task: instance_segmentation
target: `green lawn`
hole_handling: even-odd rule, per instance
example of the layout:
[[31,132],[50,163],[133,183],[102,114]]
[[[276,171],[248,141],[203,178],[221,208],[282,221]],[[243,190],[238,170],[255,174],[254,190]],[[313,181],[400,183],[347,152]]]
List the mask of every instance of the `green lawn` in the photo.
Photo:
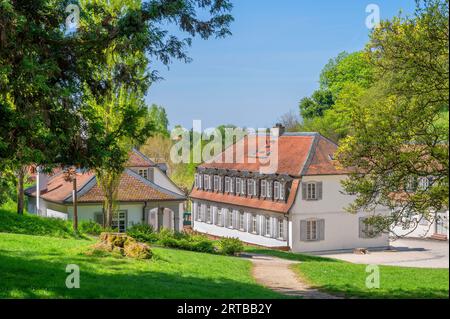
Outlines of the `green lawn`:
[[[153,248],[155,256],[152,260],[134,260],[125,258],[85,256],[84,252],[94,243],[89,240],[69,239],[0,233],[0,298],[282,298],[283,296],[257,285],[251,276],[251,265],[249,261],[237,258],[158,248]],[[68,289],[65,285],[66,276],[65,269],[67,264],[77,264],[80,268],[80,289]]]
[[366,272],[366,265],[354,264],[338,260],[309,255],[300,254],[246,246],[245,251],[258,254],[262,254],[290,260],[300,261],[301,263],[292,267],[301,278],[320,290],[346,297],[371,298],[449,298],[449,269],[442,269],[412,268],[389,266],[380,266],[380,289],[370,289],[366,288],[366,278],[370,274]]
[[344,262],[309,262],[294,266],[294,270],[303,278],[313,285],[321,290],[348,297],[371,298],[449,298],[449,269],[412,268],[389,266],[379,266],[380,282],[380,288],[376,289],[370,289],[366,287],[366,278],[370,274],[366,272],[366,265],[355,264]]

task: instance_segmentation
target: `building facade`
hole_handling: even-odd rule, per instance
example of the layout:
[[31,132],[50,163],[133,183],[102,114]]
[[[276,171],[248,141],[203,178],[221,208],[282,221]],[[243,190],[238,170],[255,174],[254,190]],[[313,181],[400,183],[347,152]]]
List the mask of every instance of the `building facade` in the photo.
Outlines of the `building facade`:
[[[234,237],[248,243],[269,247],[288,248],[295,252],[308,252],[342,250],[360,247],[368,248],[389,246],[389,238],[387,234],[382,234],[375,237],[371,236],[371,228],[363,220],[374,214],[387,214],[383,209],[370,212],[360,212],[354,216],[343,209],[354,200],[353,196],[343,195],[341,181],[347,176],[348,172],[337,167],[333,155],[337,147],[333,142],[316,133],[285,133],[277,138],[278,168],[273,174],[261,174],[260,164],[253,159],[263,156],[261,151],[248,151],[249,137],[244,138],[244,155],[241,163],[226,163],[222,161],[198,166],[194,186],[190,195],[193,205],[193,230],[220,237]],[[264,149],[264,156],[270,153],[274,147],[268,142]],[[224,152],[236,153],[236,149],[229,149]],[[225,158],[224,153],[220,158]]]

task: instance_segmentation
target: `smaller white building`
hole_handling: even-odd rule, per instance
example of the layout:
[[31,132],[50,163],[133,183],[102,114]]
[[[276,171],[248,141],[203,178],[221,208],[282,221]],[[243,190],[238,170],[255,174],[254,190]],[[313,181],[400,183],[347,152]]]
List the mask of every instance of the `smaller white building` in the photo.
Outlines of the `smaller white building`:
[[[382,234],[375,237],[371,237],[371,227],[364,222],[370,216],[377,214],[389,214],[386,209],[368,212],[361,212],[356,215],[350,214],[343,209],[356,198],[344,194],[340,182],[347,177],[348,172],[337,167],[333,155],[337,148],[336,144],[317,133],[286,133],[278,136],[276,150],[272,143],[266,143],[266,137],[262,137],[257,150],[249,153],[248,136],[243,140],[244,153],[243,160],[238,163],[226,163],[222,160],[217,163],[202,164],[197,168],[196,181],[190,195],[193,205],[193,230],[220,237],[234,237],[248,243],[264,246],[289,249],[295,252],[309,252],[343,250],[358,248],[383,248],[389,246],[389,234]],[[277,171],[272,174],[261,174],[259,161],[254,161],[260,156],[264,157],[272,151],[278,151]],[[236,145],[217,158],[224,159],[225,153],[230,152],[236,158]]]
[[[166,228],[181,231],[183,227],[183,216],[186,197],[183,191],[172,182],[163,169],[137,150],[133,150],[127,163],[120,181],[117,200],[118,206],[118,212],[113,218],[113,227],[118,228],[120,232],[125,232],[127,228],[135,224],[145,223],[151,225],[156,229]],[[68,220],[73,220],[73,206],[72,183],[65,180],[63,172],[59,172],[50,177],[42,174],[37,177],[38,184],[27,189],[25,193],[28,198],[28,211],[45,217],[53,217]],[[104,195],[93,172],[79,172],[77,174],[78,221],[94,221],[103,225],[104,210],[103,209]]]

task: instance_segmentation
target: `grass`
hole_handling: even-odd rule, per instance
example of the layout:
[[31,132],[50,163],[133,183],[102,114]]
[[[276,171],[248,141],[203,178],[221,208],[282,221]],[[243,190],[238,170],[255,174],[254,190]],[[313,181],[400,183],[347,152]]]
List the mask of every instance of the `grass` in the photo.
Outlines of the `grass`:
[[412,268],[389,266],[380,266],[380,289],[368,289],[366,286],[366,279],[369,274],[366,270],[367,265],[354,264],[335,259],[326,258],[322,257],[246,246],[245,251],[251,253],[267,255],[285,259],[298,261],[302,263],[293,266],[293,270],[304,280],[314,287],[326,292],[346,297],[367,298],[381,298],[385,299],[390,298],[412,298],[416,299],[421,298],[449,298],[449,269]]
[[66,238],[75,238],[80,236],[74,231],[71,222],[53,218],[44,218],[26,213],[23,215],[19,215],[12,210],[9,203],[0,208],[0,232],[22,234],[39,235]]
[[366,265],[348,263],[346,262],[307,262],[294,266],[294,270],[303,278],[313,286],[327,292],[348,297],[368,298],[411,299],[420,299],[443,298],[448,299],[449,295],[449,269],[412,268],[389,266],[379,266],[380,282],[380,288],[376,289],[370,289],[366,287],[366,279],[370,273],[366,272]]
[[[154,256],[153,260],[135,260],[126,258],[86,256],[85,253],[93,243],[93,240],[65,239],[50,237],[0,233],[0,298],[181,298],[185,299],[198,298],[283,298],[283,296],[256,284],[251,275],[251,263],[244,259],[160,248],[153,248]],[[80,289],[67,289],[65,283],[67,274],[65,270],[68,264],[77,264],[80,268]]]

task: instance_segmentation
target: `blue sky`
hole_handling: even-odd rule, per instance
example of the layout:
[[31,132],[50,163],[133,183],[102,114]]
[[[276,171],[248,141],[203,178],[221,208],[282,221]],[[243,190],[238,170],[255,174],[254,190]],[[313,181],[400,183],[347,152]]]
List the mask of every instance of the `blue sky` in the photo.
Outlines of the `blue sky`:
[[414,0],[315,0],[234,0],[233,16],[235,20],[231,28],[233,35],[225,39],[212,39],[205,41],[196,38],[188,52],[193,61],[188,64],[174,62],[169,69],[160,65],[154,65],[165,79],[152,85],[147,96],[147,103],[164,106],[168,114],[171,127],[178,124],[191,129],[193,120],[202,120],[203,128],[226,124],[256,128],[261,127],[271,127],[281,115],[291,110],[298,111],[298,103],[301,98],[309,95],[317,88],[320,71],[330,58],[343,51],[353,52],[363,48],[368,39],[369,31],[365,24],[367,14],[365,10],[367,5],[373,3],[379,5],[382,20],[394,16],[401,10],[405,13],[412,13],[414,9]]

